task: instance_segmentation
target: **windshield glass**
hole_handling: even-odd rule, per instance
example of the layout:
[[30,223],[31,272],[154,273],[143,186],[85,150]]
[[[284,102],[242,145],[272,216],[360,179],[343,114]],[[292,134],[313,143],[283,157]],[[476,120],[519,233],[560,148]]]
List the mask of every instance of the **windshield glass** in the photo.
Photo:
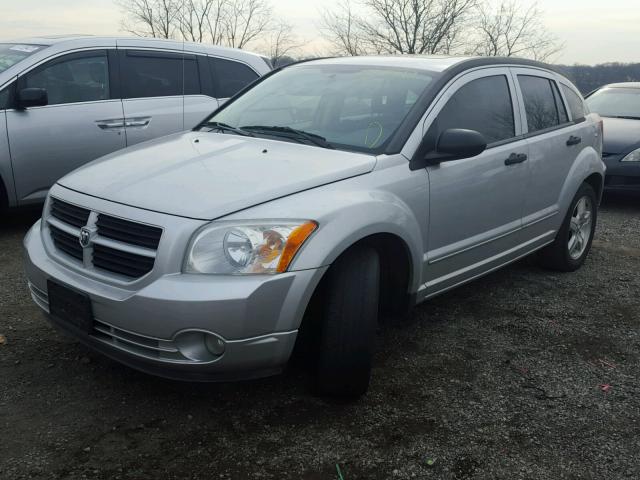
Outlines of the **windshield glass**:
[[[382,67],[339,65],[299,65],[285,69],[260,83],[213,116],[208,121],[242,129],[246,127],[252,134],[291,141],[293,139],[330,148],[376,153],[382,152],[386,144],[422,93],[435,77],[437,73],[418,70]],[[234,133],[226,129],[217,132]],[[290,130],[295,129],[298,135]]]
[[586,102],[590,110],[604,117],[627,117],[640,118],[640,89],[632,88],[619,88],[605,88],[596,92],[587,99]]
[[44,48],[43,46],[22,44],[6,44],[0,43],[0,73],[1,73],[31,55]]

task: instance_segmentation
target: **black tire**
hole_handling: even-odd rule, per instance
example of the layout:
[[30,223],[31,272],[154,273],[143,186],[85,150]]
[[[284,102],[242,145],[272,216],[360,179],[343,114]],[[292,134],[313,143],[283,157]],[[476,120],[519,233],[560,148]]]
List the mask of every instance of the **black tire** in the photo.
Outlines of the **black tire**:
[[315,388],[318,394],[337,397],[350,398],[358,397],[365,393],[369,384],[378,314],[380,275],[380,260],[374,248],[364,247],[348,251],[335,262],[329,270],[324,298],[325,303],[321,320],[315,372]]
[[[583,183],[576,194],[572,201],[563,223],[558,233],[554,242],[540,251],[538,255],[541,266],[555,271],[570,272],[577,270],[583,265],[590,250],[594,236],[597,220],[598,206],[598,202],[596,194],[594,190],[589,184]],[[586,198],[589,200],[591,213],[591,226],[588,240],[584,249],[579,257],[575,258],[570,254],[569,243],[572,237],[571,224],[572,218],[581,199]]]

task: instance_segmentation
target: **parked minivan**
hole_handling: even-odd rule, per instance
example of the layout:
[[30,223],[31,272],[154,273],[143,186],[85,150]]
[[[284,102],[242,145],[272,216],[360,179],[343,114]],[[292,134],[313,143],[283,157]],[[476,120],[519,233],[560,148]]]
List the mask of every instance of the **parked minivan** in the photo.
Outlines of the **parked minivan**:
[[393,56],[317,60],[288,67],[262,78],[190,132],[175,134],[107,156],[64,177],[51,190],[40,221],[27,233],[25,265],[32,297],[53,323],[99,352],[146,372],[182,380],[225,380],[266,376],[282,371],[295,348],[310,360],[317,390],[324,394],[353,396],[364,393],[369,383],[378,318],[396,316],[418,303],[536,252],[542,266],[561,271],[575,271],[586,259],[593,239],[604,176],[601,121],[596,114],[580,115],[565,94],[569,91],[584,101],[571,82],[541,63],[513,59]]
[[89,161],[125,147],[168,134],[190,129],[227,99],[271,69],[268,59],[258,55],[239,50],[200,44],[137,38],[107,38],[84,36],[70,37],[32,38],[0,44],[0,208],[43,202],[49,188],[60,177]]

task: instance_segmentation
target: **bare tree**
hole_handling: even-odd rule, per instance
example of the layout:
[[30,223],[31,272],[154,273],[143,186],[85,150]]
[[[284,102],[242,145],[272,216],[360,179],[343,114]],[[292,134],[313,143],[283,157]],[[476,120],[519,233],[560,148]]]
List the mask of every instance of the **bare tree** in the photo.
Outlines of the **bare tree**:
[[349,0],[345,0],[334,10],[325,9],[321,14],[321,33],[324,38],[331,43],[336,54],[344,54],[355,56],[367,53],[364,45],[364,41],[360,27],[362,21],[354,12],[351,2]]
[[501,0],[499,4],[485,3],[478,6],[478,12],[476,24],[477,44],[473,53],[488,56],[515,56],[528,57],[538,60],[547,61],[562,50],[563,46],[543,25],[541,19],[542,13],[535,2],[524,10],[521,3],[511,0]]
[[231,47],[242,48],[262,34],[268,29],[271,20],[272,10],[271,6],[263,0],[233,0],[228,3],[227,8],[227,12],[223,21],[224,27],[224,36],[227,45]]
[[296,50],[300,48],[302,44],[294,33],[292,25],[283,20],[279,20],[270,30],[266,38],[266,44],[262,49],[269,57],[274,67],[280,66],[283,62],[287,64]]
[[450,53],[456,44],[461,28],[469,13],[475,6],[477,0],[359,0],[363,12],[359,15],[355,15],[351,4],[347,1],[338,11],[332,12],[324,11],[322,19],[322,27],[325,37],[339,50],[350,55],[366,53],[430,54],[443,53]]
[[179,19],[179,27],[182,37],[186,40],[196,42],[201,42],[206,41],[209,30],[210,17],[215,17],[219,15],[225,0],[183,0],[183,7]]
[[268,0],[116,0],[126,16],[122,29],[137,36],[164,38],[176,38],[199,42],[207,42],[239,48],[244,48],[269,30],[272,19],[272,9]]
[[127,32],[137,36],[161,38],[169,39],[175,36],[180,15],[180,8],[181,4],[175,0],[118,0],[117,3],[122,9],[128,13],[128,19],[122,22],[122,29]]

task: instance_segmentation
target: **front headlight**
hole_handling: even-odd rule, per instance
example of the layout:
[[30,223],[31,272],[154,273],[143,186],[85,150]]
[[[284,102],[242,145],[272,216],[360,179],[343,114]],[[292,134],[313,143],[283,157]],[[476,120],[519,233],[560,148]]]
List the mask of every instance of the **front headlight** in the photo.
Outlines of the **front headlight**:
[[640,162],[640,149],[636,149],[624,157],[621,161],[624,162]]
[[199,231],[191,241],[186,257],[184,271],[188,273],[215,274],[272,274],[285,272],[299,249],[317,227],[317,223],[313,221],[272,221],[271,222],[215,222]]

